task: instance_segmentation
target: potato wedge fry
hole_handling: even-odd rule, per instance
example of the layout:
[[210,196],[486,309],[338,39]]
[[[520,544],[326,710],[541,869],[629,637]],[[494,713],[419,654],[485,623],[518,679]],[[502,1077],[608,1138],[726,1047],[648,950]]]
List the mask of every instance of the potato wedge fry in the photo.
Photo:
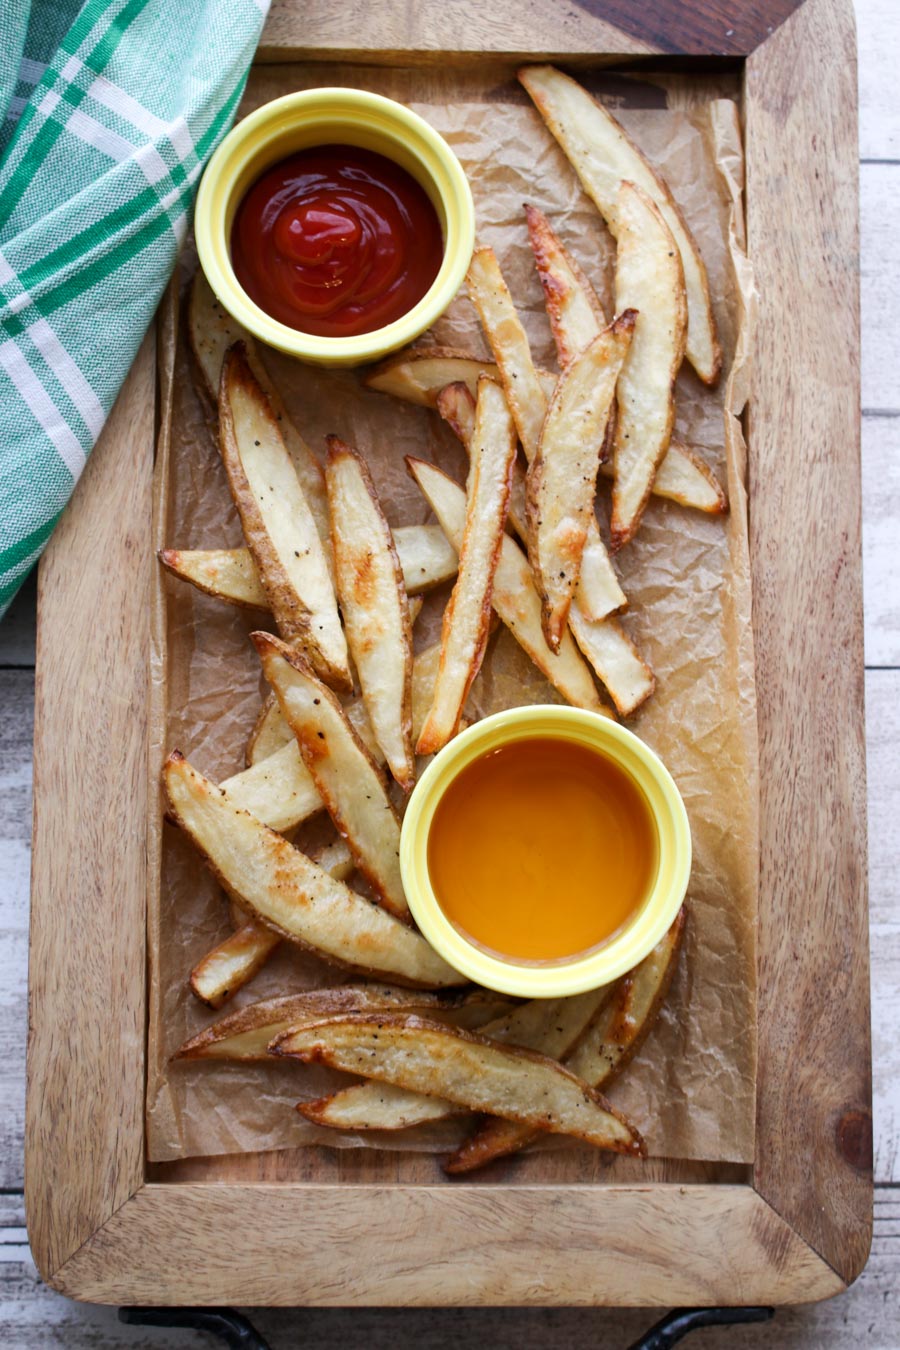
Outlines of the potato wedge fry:
[[347,650],[325,554],[310,509],[283,442],[274,414],[239,344],[225,356],[220,394],[220,447],[232,494],[240,516],[245,537],[256,564],[275,620],[285,640],[299,646],[320,675],[338,688],[352,689]]
[[[251,980],[279,945],[280,938],[262,923],[246,917],[230,936],[204,956],[191,972],[189,982],[192,992],[202,1002],[213,1008],[218,1008]],[[342,840],[311,855],[312,860],[336,880],[346,881],[355,869],[355,863]]]
[[217,404],[222,368],[227,350],[238,341],[244,342],[251,370],[268,398],[317,526],[323,545],[328,543],[328,515],[323,472],[318,460],[290,417],[259,356],[254,339],[221,305],[209,285],[202,271],[198,269],[191,286],[188,315],[190,344],[203,378],[206,390],[213,404]]
[[284,718],[275,694],[270,692],[265,699],[250,734],[245,751],[245,762],[248,768],[261,761],[268,758],[284,746],[294,740],[293,734]]
[[[672,979],[685,922],[685,912],[682,908],[670,929],[644,961],[618,982],[612,995],[600,1009],[565,1061],[567,1067],[598,1090],[606,1088],[625,1067],[651,1031]],[[455,1175],[475,1170],[493,1160],[516,1152],[539,1137],[539,1133],[501,1119],[494,1119],[484,1123],[457,1151],[445,1166],[445,1171]]]
[[333,962],[364,973],[373,972],[403,984],[433,988],[466,983],[464,977],[447,965],[411,927],[334,879],[280,836],[234,804],[229,795],[198,772],[176,751],[164,765],[163,778],[172,816],[194,842],[225,889],[238,898],[244,907],[281,937],[315,951]]
[[686,356],[702,380],[709,385],[715,384],[721,371],[722,355],[712,311],[706,269],[694,239],[668,187],[613,116],[578,83],[552,66],[533,66],[519,70],[518,77],[575,170],[585,190],[618,240],[620,232],[618,193],[623,180],[633,182],[656,204],[676,243],[683,266],[688,314]]
[[[276,752],[222,783],[235,805],[243,807],[272,828],[285,832],[325,807],[320,795],[303,761],[297,741],[281,713],[275,695],[271,696],[278,714],[278,729],[290,738],[279,743]],[[254,976],[277,946],[278,940],[264,924],[252,921],[239,923],[235,933],[205,956],[195,969],[191,984],[198,998],[216,1008]],[[413,730],[417,734],[430,707],[441,652],[438,643],[414,657],[412,685]],[[356,865],[342,841],[313,856],[314,861],[342,881]],[[347,705],[344,712],[358,734],[377,760],[382,754],[374,739],[361,698]],[[264,728],[255,744],[263,746],[272,733]],[[270,727],[275,718],[266,716]]]
[[[469,454],[474,434],[476,400],[464,382],[457,382],[442,389],[437,398],[437,410],[454,432]],[[513,465],[507,520],[523,543],[527,543],[526,486],[524,473],[517,457]]]
[[517,444],[516,429],[501,386],[486,377],[479,378],[470,470],[468,477],[465,526],[460,549],[457,580],[443,616],[440,665],[432,704],[415,748],[418,755],[431,754],[442,748],[457,732],[468,693],[482,663],[490,631],[492,585],[504,535]]
[[171,574],[189,582],[204,593],[238,606],[268,611],[269,601],[259,577],[259,572],[248,548],[209,550],[185,550],[165,549],[158,552],[158,560]]
[[[545,300],[553,331],[561,367],[565,368],[569,361],[600,333],[604,325],[598,300],[590,284],[556,237],[542,213],[531,207],[526,207],[532,244],[545,292]],[[728,510],[727,497],[713,474],[696,454],[685,447],[673,435],[652,486],[653,493],[707,513],[718,514]],[[602,461],[600,473],[610,479],[615,475],[612,461]]]
[[620,189],[618,212],[618,243],[616,277],[616,308],[633,308],[639,311],[633,339],[617,385],[618,414],[614,444],[614,480],[610,531],[613,549],[620,548],[636,534],[658,468],[669,447],[675,412],[675,380],[683,358],[687,316],[681,263],[675,243],[658,209],[645,194],[626,181]]
[[[588,993],[567,998],[533,1000],[516,1006],[480,1027],[480,1034],[492,1040],[541,1052],[557,1060],[572,1048],[598,1010],[612,996],[612,985]],[[316,1123],[337,1129],[401,1129],[430,1120],[437,1120],[461,1112],[458,1105],[437,1097],[427,1097],[409,1090],[378,1082],[368,1082],[343,1089],[317,1103]]]
[[585,619],[577,606],[571,606],[568,617],[569,627],[580,649],[590,665],[604,685],[621,717],[630,716],[652,695],[656,687],[655,676],[618,620],[612,616],[598,624]]
[[[269,603],[249,548],[208,550],[160,550],[158,559],[171,574],[189,582],[198,589],[227,603],[268,611]],[[440,528],[432,525],[398,527],[392,532],[407,592],[411,596],[426,593],[456,575],[457,558]]]
[[256,920],[248,920],[235,929],[229,936],[209,952],[195,965],[190,974],[189,983],[192,992],[199,1001],[214,1009],[218,1009],[241,988],[251,981],[264,965],[280,943],[281,937]]
[[372,479],[361,455],[334,436],[328,437],[326,478],[332,526],[332,546],[337,590],[348,642],[372,727],[394,779],[406,790],[410,790],[415,780],[411,720],[412,629],[407,596],[397,552]]
[[409,912],[400,876],[399,855],[400,822],[387,791],[385,780],[374,758],[359,737],[335,696],[315,675],[303,658],[268,633],[251,634],[266,676],[297,739],[303,761],[337,829],[348,844],[359,869],[379,897],[381,904],[397,917],[408,918]]
[[[569,626],[579,646],[594,670],[607,687],[619,713],[624,716],[631,715],[655,690],[655,678],[618,622],[611,617],[598,623],[585,617],[578,603],[570,607],[568,617]],[[460,382],[443,389],[438,396],[438,410],[448,421],[467,448],[470,438],[470,413],[474,414],[474,401],[465,384]],[[525,509],[525,482],[515,465],[509,512],[509,517],[523,542],[529,534],[524,521]]]
[[[489,247],[475,250],[467,276],[467,286],[499,368],[501,378],[529,465],[538,453],[541,430],[547,413],[548,399],[533,363],[527,339],[494,253]],[[577,590],[578,602],[586,617],[599,620],[626,607],[627,603],[594,520],[590,526],[582,557],[581,573]]]
[[[504,534],[494,578],[492,604],[499,617],[542,672],[570,703],[609,715],[609,711],[600,699],[590,674],[569,634],[565,634],[556,653],[547,646],[541,627],[540,602],[526,557],[510,536]],[[437,467],[408,457],[407,464],[454,547],[461,547],[465,526],[465,491]]]
[[[553,1060],[525,1049],[501,1046],[483,1036],[410,1014],[388,1012],[380,1016],[369,1013],[339,1015],[302,1029],[285,1033],[272,1044],[273,1053],[320,1063],[445,1098],[461,1106],[498,1115],[551,1132],[569,1134],[602,1149],[643,1157],[645,1150],[639,1134],[603,1098]],[[309,1119],[316,1120],[317,1103],[301,1103],[297,1109]]]
[[545,637],[553,650],[557,650],[567,621],[570,605],[580,578],[583,553],[591,526],[596,530],[594,507],[597,474],[619,374],[630,346],[637,316],[633,310],[625,310],[569,363],[560,378],[543,425],[539,446],[528,472],[527,493],[529,556],[542,602],[542,620]]
[[[708,514],[725,514],[729,508],[728,497],[714,474],[696,452],[692,450],[673,437],[670,441],[668,449],[657,471],[652,488],[653,494]],[[610,462],[601,466],[601,475],[614,477],[614,464]]]
[[425,991],[415,991],[392,986],[369,983],[343,985],[270,998],[235,1011],[211,1025],[184,1043],[172,1058],[179,1059],[265,1060],[270,1058],[267,1048],[270,1042],[285,1031],[341,1013],[400,1009],[420,1011],[432,1016],[438,1016],[464,1004],[472,996],[465,994],[443,996]]
[[544,293],[545,305],[556,347],[561,369],[565,369],[594,339],[608,323],[594,289],[574,259],[565,251],[543,212],[531,205],[525,204],[525,211],[530,243]]
[[[294,734],[280,713],[280,726],[286,729],[290,739],[281,743],[276,751],[264,758],[256,759],[251,766],[223,781],[221,785],[238,805],[248,810],[271,828],[283,832],[293,828],[325,807],[314,779],[306,767]],[[414,659],[412,681],[412,717],[414,734],[420,729],[431,703],[440,657],[440,646],[436,644],[417,655]],[[383,753],[377,745],[362,699],[355,699],[343,707],[343,714],[376,763],[383,764]]]
[[[497,365],[461,352],[454,354],[453,365],[438,357],[431,357],[426,350],[408,349],[394,364],[390,380],[385,377],[385,391],[405,401],[417,402],[429,407],[436,407],[438,397],[447,384],[452,384],[454,371],[459,377],[456,382],[465,384],[472,396],[473,404],[478,375],[482,373],[496,379],[499,373]],[[652,489],[653,494],[674,500],[686,506],[716,515],[727,510],[727,498],[713,475],[700,458],[673,437],[668,451],[659,468]],[[537,374],[546,399],[551,399],[558,376],[538,368]],[[603,462],[600,472],[606,478],[613,478],[612,462]],[[514,512],[515,490],[509,520],[519,533]],[[461,427],[448,419],[451,426],[462,440]],[[402,562],[403,554],[398,542]]]

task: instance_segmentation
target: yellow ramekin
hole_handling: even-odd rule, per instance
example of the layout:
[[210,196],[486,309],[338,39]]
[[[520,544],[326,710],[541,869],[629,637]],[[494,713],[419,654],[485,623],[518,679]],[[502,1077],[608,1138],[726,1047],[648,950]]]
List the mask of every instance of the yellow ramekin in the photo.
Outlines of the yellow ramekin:
[[[425,938],[448,963],[475,982],[502,993],[529,998],[551,998],[577,994],[613,981],[646,957],[673,922],[685,896],[691,871],[692,847],[688,817],[677,786],[660,758],[631,731],[602,715],[570,707],[538,704],[499,713],[478,721],[451,741],[430,763],[412,793],[403,822],[400,849],[402,879],[412,914]],[[519,739],[563,738],[604,754],[627,772],[646,798],[657,830],[658,870],[643,904],[631,922],[602,948],[566,961],[533,964],[497,958],[471,942],[447,919],[432,888],[428,867],[428,839],[434,813],[446,789],[463,769],[487,752]]]
[[[473,252],[475,228],[472,192],[460,163],[445,141],[427,122],[402,104],[375,94],[351,88],[327,87],[294,93],[265,104],[243,119],[224,139],[209,162],[200,184],[195,213],[195,234],[201,266],[215,294],[228,312],[261,341],[301,360],[325,366],[350,366],[375,360],[415,339],[446,310],[462,283]],[[268,167],[303,148],[326,144],[344,144],[381,153],[409,172],[425,190],[437,212],[444,238],[443,263],[429,291],[410,311],[387,326],[358,336],[326,337],[303,333],[272,318],[246,294],[236,278],[229,251],[234,214],[245,193]]]

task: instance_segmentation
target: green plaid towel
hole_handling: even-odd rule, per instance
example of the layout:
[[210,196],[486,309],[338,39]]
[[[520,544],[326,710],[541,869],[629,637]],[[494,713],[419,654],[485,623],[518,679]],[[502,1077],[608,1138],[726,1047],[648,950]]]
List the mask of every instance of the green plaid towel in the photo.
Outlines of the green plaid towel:
[[0,157],[0,616],[44,548],[116,397],[172,272],[187,226],[202,167],[233,120],[269,0],[0,0]]

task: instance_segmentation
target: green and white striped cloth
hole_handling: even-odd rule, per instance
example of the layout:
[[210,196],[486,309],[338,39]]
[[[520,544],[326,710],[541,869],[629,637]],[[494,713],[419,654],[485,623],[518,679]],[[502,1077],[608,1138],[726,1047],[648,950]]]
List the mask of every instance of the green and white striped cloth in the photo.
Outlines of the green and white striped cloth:
[[95,443],[164,290],[189,224],[195,190],[204,164],[233,120],[269,1],[265,0],[0,0],[0,183],[0,616],[42,551]]

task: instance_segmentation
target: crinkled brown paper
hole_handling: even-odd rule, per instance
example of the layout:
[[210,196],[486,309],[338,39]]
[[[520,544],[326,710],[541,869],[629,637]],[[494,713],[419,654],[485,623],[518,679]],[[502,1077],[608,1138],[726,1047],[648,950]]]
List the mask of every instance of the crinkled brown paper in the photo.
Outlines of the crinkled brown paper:
[[[668,179],[706,259],[728,377],[711,393],[686,368],[679,379],[677,431],[726,480],[732,512],[720,519],[652,499],[636,540],[616,560],[632,610],[624,623],[658,676],[658,692],[630,724],[667,762],[686,801],[695,846],[686,942],[666,1008],[644,1049],[610,1095],[643,1132],[654,1156],[744,1162],[753,1159],[756,1032],[757,746],[743,442],[737,416],[746,398],[746,347],[753,288],[741,245],[742,158],[735,105],[725,99],[691,105],[682,88],[666,107],[616,108],[627,129]],[[298,1098],[318,1096],[340,1077],[324,1067],[168,1063],[181,1042],[215,1019],[187,989],[191,966],[230,931],[228,905],[186,838],[160,820],[151,830],[151,860],[160,859],[161,876],[150,895],[151,1001],[147,1119],[150,1159],[277,1149],[317,1141],[332,1145],[443,1149],[460,1140],[460,1122],[377,1140],[318,1131],[291,1109]],[[417,102],[415,73],[279,67],[255,71],[246,109],[290,89],[329,82],[357,85],[406,99],[448,139],[468,173],[475,197],[479,240],[494,245],[540,364],[554,368],[553,347],[527,240],[522,202],[542,207],[609,305],[614,246],[554,140],[508,73],[492,87],[446,72],[431,104]],[[204,772],[218,779],[242,768],[246,738],[264,692],[248,633],[262,622],[160,573],[157,581],[152,764],[177,746]],[[403,466],[408,452],[430,458],[464,480],[464,456],[435,415],[363,389],[355,372],[322,372],[266,350],[265,360],[306,439],[319,450],[330,431],[364,451],[392,524],[425,522],[430,513]],[[236,546],[241,533],[185,344],[183,318],[163,327],[156,544],[182,548]],[[514,704],[559,700],[504,629],[493,640],[472,700],[481,715]],[[347,977],[284,943],[264,970],[229,1006]],[[487,353],[473,309],[462,295],[434,329],[433,340]],[[417,644],[435,640],[446,589],[429,602],[417,626]]]

